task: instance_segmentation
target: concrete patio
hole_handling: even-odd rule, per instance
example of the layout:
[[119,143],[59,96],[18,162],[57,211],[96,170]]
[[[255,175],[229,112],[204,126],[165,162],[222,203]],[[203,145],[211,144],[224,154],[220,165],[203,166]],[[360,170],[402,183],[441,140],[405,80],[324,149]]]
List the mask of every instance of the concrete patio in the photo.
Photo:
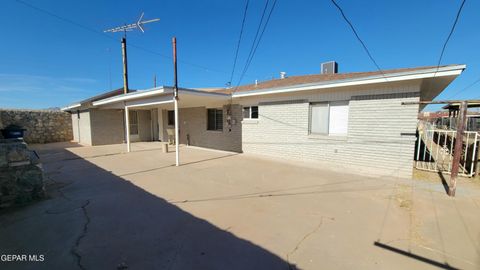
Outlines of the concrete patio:
[[48,190],[51,198],[28,206],[0,213],[0,254],[44,254],[44,262],[0,262],[0,269],[439,269],[480,269],[480,189],[478,184],[462,180],[458,185],[457,198],[446,197],[441,182],[397,179],[392,177],[373,178],[332,171],[276,160],[269,160],[247,155],[184,147],[179,148],[183,166],[175,167],[175,153],[162,153],[160,143],[132,143],[132,152],[126,153],[125,145],[86,147],[68,143],[33,146],[40,154],[49,182]]

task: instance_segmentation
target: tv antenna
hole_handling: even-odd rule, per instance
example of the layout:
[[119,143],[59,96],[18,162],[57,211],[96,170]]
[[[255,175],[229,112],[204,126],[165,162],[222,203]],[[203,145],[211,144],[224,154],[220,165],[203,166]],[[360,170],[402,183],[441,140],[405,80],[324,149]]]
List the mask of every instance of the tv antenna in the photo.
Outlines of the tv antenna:
[[134,29],[139,29],[143,33],[145,32],[144,25],[150,23],[156,22],[160,20],[159,18],[148,20],[143,20],[144,12],[142,12],[139,18],[136,23],[128,24],[110,29],[104,30],[105,33],[109,32],[112,33],[120,32],[124,32],[124,35],[121,40],[122,46],[123,68],[124,93],[125,94],[129,93],[128,80],[127,57],[126,32],[134,31]]
[[159,18],[148,20],[144,20],[142,21],[144,14],[144,12],[143,11],[136,23],[128,24],[110,29],[104,30],[105,33],[110,32],[114,33],[117,32],[124,32],[124,33],[132,31],[135,29],[140,29],[140,30],[143,34],[145,31],[144,27],[143,26],[148,23],[151,23],[156,22],[160,20]]

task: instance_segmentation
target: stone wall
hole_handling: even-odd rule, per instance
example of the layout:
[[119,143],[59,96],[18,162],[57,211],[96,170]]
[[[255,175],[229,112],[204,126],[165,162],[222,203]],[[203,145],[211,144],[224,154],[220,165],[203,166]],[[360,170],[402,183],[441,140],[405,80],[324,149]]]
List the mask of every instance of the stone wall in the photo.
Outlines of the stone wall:
[[4,140],[0,139],[0,209],[8,207],[17,204],[24,204],[34,200],[42,198],[45,194],[43,176],[43,171],[39,162],[38,156],[34,152],[29,150],[23,140],[13,139]]
[[73,139],[72,122],[70,114],[65,112],[44,110],[16,110],[0,109],[0,129],[12,124],[21,126],[26,129],[24,140],[28,143],[44,143],[65,141],[69,141]]

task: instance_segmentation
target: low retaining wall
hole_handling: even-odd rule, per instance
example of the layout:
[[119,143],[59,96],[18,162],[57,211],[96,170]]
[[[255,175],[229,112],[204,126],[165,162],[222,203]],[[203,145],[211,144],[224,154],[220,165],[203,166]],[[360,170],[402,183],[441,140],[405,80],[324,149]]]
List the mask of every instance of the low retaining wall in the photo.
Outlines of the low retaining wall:
[[23,141],[15,139],[4,140],[0,139],[0,209],[9,207],[16,204],[24,204],[34,200],[42,198],[45,194],[43,176],[43,172],[38,158],[34,152],[29,150]]
[[0,109],[0,130],[11,124],[21,126],[26,129],[24,136],[25,143],[47,143],[54,142],[69,141],[73,139],[72,123],[70,114],[65,112],[45,110],[18,110]]

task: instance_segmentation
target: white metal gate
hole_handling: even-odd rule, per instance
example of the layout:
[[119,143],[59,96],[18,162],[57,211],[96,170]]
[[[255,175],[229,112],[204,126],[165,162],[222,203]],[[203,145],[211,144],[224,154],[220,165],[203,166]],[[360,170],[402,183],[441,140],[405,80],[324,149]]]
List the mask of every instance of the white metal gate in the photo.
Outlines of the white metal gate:
[[[455,130],[436,129],[428,123],[424,123],[419,126],[418,132],[419,132],[416,146],[415,157],[415,165],[417,169],[445,173],[451,173],[453,157],[454,146],[457,135]],[[465,131],[462,138],[463,142],[462,152],[459,169],[459,175],[471,177],[475,174],[477,153],[477,142],[479,137],[477,132],[473,131]]]

